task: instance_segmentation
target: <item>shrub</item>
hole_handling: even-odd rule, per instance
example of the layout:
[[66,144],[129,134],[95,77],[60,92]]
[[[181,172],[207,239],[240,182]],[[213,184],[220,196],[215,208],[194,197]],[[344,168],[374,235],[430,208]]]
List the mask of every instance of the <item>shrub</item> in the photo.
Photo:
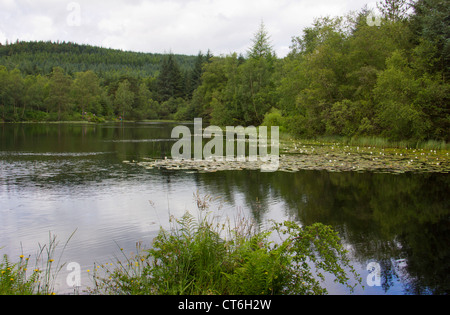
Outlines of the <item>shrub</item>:
[[[275,223],[269,230],[257,233],[248,222],[242,221],[235,229],[206,218],[195,220],[191,214],[185,214],[170,231],[162,230],[154,241],[152,249],[140,252],[137,256],[127,260],[127,264],[121,263],[112,270],[106,270],[105,276],[95,275],[95,292],[106,294],[206,295],[275,295],[326,294],[327,290],[322,286],[325,272],[335,276],[337,282],[347,286],[352,291],[361,280],[351,266],[337,234],[329,227],[319,224],[307,227],[301,227],[293,222]],[[345,268],[355,277],[355,284],[351,285]],[[275,232],[280,236],[280,242],[269,241]]]

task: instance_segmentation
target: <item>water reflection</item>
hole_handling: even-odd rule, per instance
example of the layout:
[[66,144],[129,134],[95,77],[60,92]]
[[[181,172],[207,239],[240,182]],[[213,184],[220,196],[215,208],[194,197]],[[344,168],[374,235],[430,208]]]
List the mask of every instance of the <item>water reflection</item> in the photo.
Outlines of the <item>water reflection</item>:
[[198,182],[207,187],[216,195],[222,195],[233,202],[234,190],[242,192],[245,196],[246,206],[250,209],[257,220],[263,220],[265,213],[273,200],[283,200],[284,216],[301,222],[306,225],[320,222],[333,226],[351,247],[354,260],[364,265],[371,260],[379,262],[382,266],[382,285],[385,292],[389,291],[396,278],[405,284],[405,293],[418,294],[432,293],[441,294],[449,292],[449,240],[449,210],[448,193],[450,185],[448,176],[440,174],[405,174],[397,176],[386,174],[356,173],[302,172],[293,174],[277,173],[270,174],[240,171],[221,174],[221,184],[217,185],[217,175],[200,174]]
[[149,245],[161,226],[167,226],[170,215],[180,216],[187,210],[195,210],[193,192],[220,197],[220,203],[211,206],[222,215],[236,215],[238,210],[249,214],[263,227],[270,220],[295,220],[307,225],[319,222],[330,225],[338,232],[351,252],[354,261],[364,279],[368,262],[376,261],[382,267],[382,287],[357,292],[363,294],[449,294],[449,231],[450,225],[448,193],[450,184],[448,174],[407,174],[399,175],[364,173],[336,173],[309,171],[294,173],[265,173],[246,171],[207,173],[148,170],[121,162],[168,155],[173,143],[170,139],[172,124],[78,125],[0,125],[0,247],[7,246],[1,251],[18,256],[21,242],[26,251],[35,251],[37,242],[45,243],[50,230],[63,239],[78,229],[65,257],[70,261],[78,261],[86,271],[93,262],[109,260],[117,248],[117,244],[132,251],[136,241],[144,241]]

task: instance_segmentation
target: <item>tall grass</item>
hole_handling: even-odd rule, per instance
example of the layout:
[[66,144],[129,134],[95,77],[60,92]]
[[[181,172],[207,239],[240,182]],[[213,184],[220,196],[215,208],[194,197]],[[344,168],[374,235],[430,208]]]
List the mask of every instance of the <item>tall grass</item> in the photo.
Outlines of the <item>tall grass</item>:
[[57,261],[54,260],[59,243],[57,237],[49,233],[49,239],[48,244],[38,244],[38,251],[34,260],[34,267],[31,263],[31,255],[25,257],[23,254],[18,257],[18,262],[13,263],[10,257],[4,254],[3,259],[0,263],[0,295],[52,295],[56,294],[56,280],[60,271],[66,264],[61,262],[64,251],[75,232],[74,232],[65,243]]
[[[424,141],[408,140],[394,141],[386,138],[373,136],[357,136],[353,137],[337,136],[321,136],[313,139],[297,139],[304,141],[309,141],[327,143],[340,143],[344,145],[357,146],[367,146],[381,148],[397,148],[401,149],[408,148],[414,149],[443,150],[450,150],[450,144],[445,141],[429,140]],[[287,134],[283,134],[279,137],[283,140],[293,139],[293,137]]]
[[427,141],[415,141],[411,140],[395,141],[391,141],[385,138],[377,137],[354,137],[349,139],[344,139],[344,144],[356,146],[356,145],[363,146],[373,146],[379,148],[404,148],[436,150],[450,150],[450,144],[448,144],[444,141],[429,140]]

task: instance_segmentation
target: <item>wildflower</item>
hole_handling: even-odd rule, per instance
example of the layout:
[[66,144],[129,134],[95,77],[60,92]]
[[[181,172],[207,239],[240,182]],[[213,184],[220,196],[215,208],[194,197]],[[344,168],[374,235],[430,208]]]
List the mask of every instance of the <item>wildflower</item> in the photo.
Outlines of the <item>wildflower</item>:
[[18,256],[22,259],[24,258],[24,255],[22,255]]
[[55,261],[52,259],[49,260],[50,264],[51,263]]

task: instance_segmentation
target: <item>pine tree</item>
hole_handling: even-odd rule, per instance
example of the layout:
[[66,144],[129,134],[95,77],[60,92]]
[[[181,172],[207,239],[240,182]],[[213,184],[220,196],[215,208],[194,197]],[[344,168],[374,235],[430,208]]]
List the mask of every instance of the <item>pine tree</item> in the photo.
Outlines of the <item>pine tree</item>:
[[171,53],[169,56],[162,61],[161,72],[158,78],[158,84],[159,101],[162,102],[168,101],[171,98],[175,98],[182,97],[184,94],[183,77],[180,69],[174,57]]
[[258,59],[263,58],[270,59],[274,58],[275,55],[273,51],[273,48],[270,41],[270,36],[266,30],[264,22],[261,22],[260,28],[255,34],[252,40],[253,45],[248,51],[249,58]]

